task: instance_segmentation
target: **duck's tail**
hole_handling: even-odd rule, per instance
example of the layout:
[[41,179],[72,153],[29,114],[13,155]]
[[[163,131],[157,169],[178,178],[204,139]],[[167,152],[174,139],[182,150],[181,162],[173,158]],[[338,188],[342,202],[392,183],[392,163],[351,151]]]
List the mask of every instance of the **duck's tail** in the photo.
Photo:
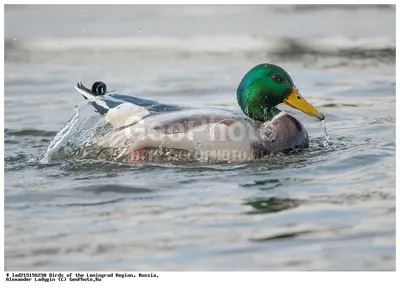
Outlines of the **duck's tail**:
[[73,87],[86,99],[90,101],[91,103],[101,115],[103,115],[107,113],[110,109],[110,108],[106,101],[102,100],[96,96],[105,95],[107,92],[107,87],[105,83],[100,81],[96,81],[92,86],[91,90],[83,85],[81,82],[76,84],[78,85]]
[[[91,90],[83,85],[82,83],[78,83],[74,88],[86,99],[93,105],[97,112],[104,116],[105,121],[109,123],[116,128],[122,128],[133,124],[150,114],[149,110],[139,105],[116,98],[113,92],[107,92],[107,88],[106,84],[100,81],[96,81],[92,86]],[[129,98],[141,101],[139,98],[129,97]]]

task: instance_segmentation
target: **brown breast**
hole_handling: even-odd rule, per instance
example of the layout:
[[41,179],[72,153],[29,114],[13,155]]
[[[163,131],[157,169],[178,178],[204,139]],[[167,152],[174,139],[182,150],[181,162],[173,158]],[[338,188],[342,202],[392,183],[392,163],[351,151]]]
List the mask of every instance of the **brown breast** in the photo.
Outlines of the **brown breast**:
[[285,113],[281,113],[270,122],[261,124],[261,131],[265,131],[261,136],[261,140],[253,143],[253,150],[256,158],[262,158],[267,154],[281,152],[286,153],[296,148],[307,148],[309,144],[308,134],[305,128],[297,119],[290,115]]

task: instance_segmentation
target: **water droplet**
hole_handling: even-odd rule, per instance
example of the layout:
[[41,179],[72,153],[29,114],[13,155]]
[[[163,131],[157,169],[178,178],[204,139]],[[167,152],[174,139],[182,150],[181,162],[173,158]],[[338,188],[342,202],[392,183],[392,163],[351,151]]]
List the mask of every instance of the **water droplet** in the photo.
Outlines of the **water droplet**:
[[86,28],[84,27],[81,28],[82,32],[85,32]]
[[223,77],[226,79],[224,80],[228,80],[229,77],[227,76]]
[[11,138],[14,139],[15,137],[15,135],[11,135]]
[[137,31],[138,35],[139,34],[141,33],[141,29],[138,28]]
[[330,142],[329,141],[329,135],[328,135],[326,127],[325,120],[320,121],[322,122],[322,125],[324,129],[325,135],[325,139],[323,143],[324,147],[328,147]]
[[12,38],[15,40],[13,41],[17,41],[18,40],[17,37]]

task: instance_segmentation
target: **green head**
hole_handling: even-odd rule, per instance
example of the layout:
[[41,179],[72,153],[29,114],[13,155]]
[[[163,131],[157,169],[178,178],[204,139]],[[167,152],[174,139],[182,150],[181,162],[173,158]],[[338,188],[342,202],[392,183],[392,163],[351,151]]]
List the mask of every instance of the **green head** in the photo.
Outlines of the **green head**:
[[280,111],[274,107],[281,103],[284,103],[320,120],[324,120],[324,115],[306,101],[299,93],[293,81],[288,73],[282,68],[273,64],[259,64],[246,73],[239,85],[237,91],[237,98],[239,105],[244,113],[255,120],[262,121],[270,120]]

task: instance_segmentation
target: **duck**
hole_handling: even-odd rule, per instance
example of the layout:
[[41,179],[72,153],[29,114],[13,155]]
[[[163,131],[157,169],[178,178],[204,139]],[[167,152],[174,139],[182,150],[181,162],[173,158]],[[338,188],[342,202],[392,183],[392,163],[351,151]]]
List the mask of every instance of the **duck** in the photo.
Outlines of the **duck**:
[[280,152],[285,153],[297,149],[307,148],[309,144],[309,137],[305,126],[293,116],[279,109],[277,105],[283,103],[321,121],[326,117],[306,100],[300,93],[289,74],[280,66],[270,63],[262,63],[251,68],[243,77],[236,90],[237,101],[240,109],[223,106],[198,106],[187,104],[164,103],[108,90],[105,82],[95,81],[90,89],[79,82],[75,88],[94,108],[102,117],[109,129],[90,143],[99,149],[112,149],[114,160],[130,163],[157,162],[177,160],[219,162],[241,162],[264,158],[266,155]]

